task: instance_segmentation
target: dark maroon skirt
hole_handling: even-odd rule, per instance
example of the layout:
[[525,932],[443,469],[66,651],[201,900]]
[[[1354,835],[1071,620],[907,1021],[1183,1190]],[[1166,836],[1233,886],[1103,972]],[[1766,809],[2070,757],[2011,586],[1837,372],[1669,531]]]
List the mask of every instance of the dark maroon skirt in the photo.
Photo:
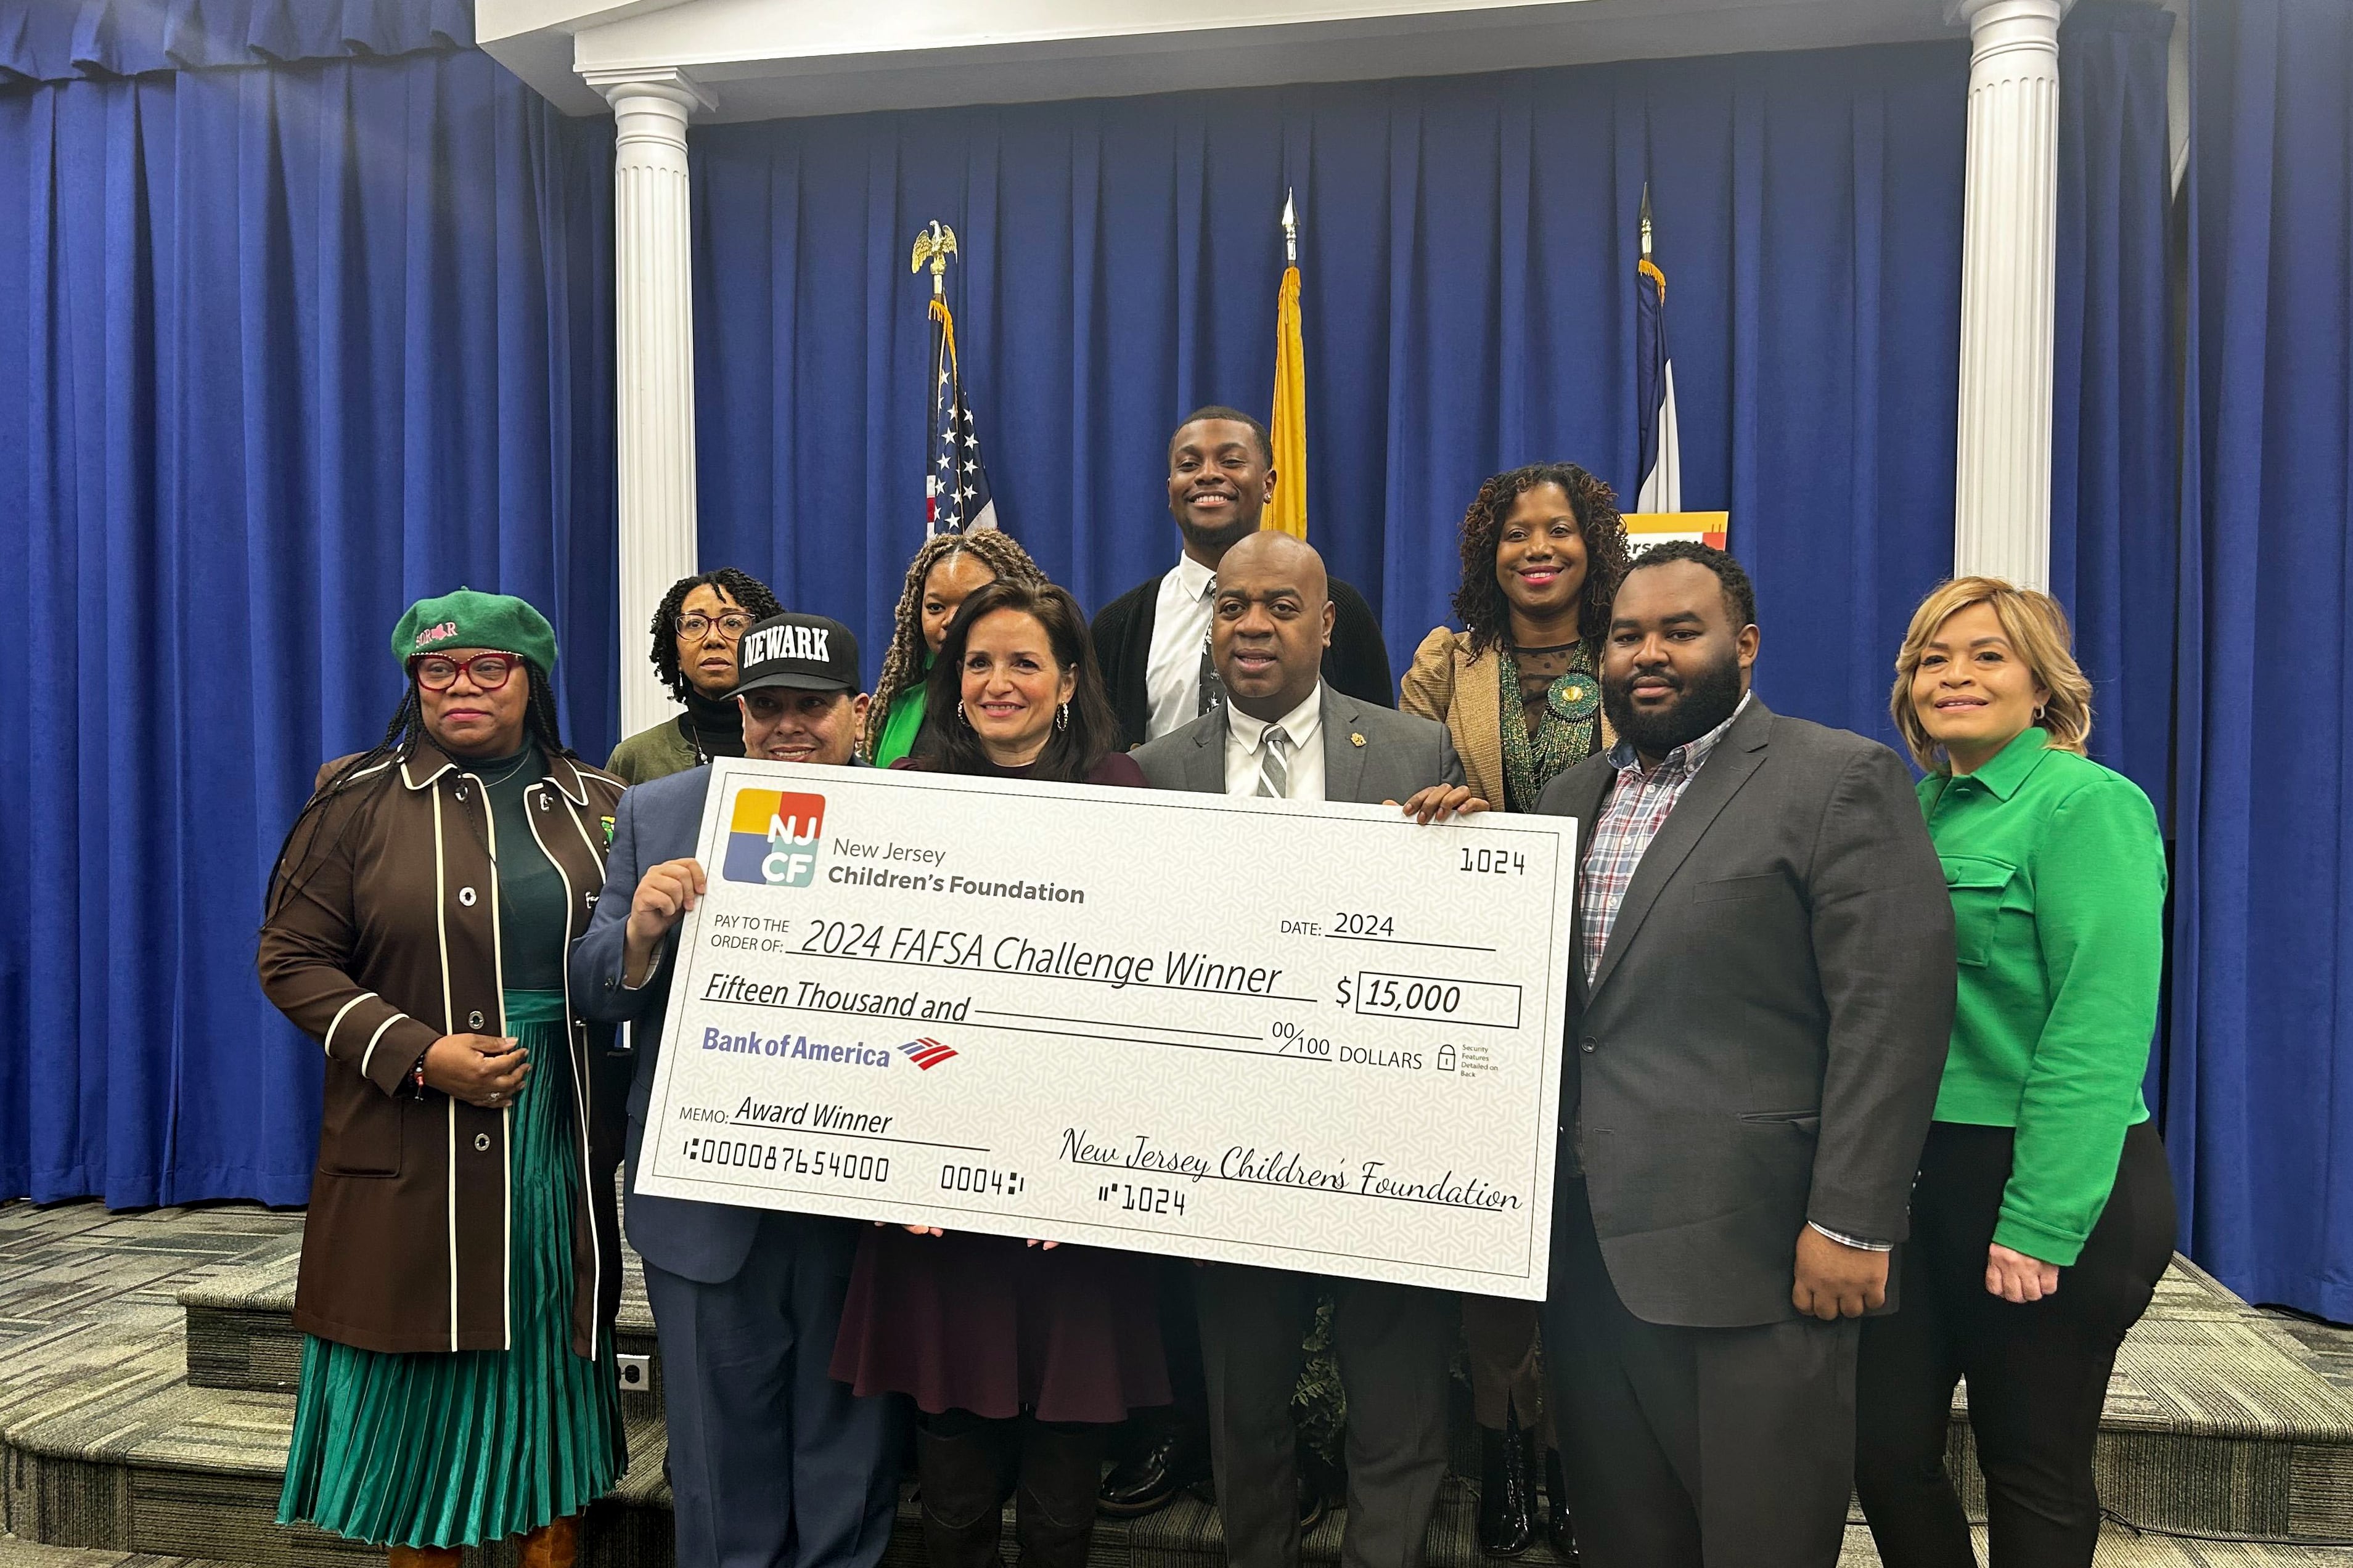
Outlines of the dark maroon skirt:
[[1047,1251],[1015,1239],[963,1232],[925,1237],[894,1226],[870,1227],[860,1241],[829,1372],[860,1394],[906,1393],[926,1412],[965,1409],[986,1417],[1011,1417],[1028,1407],[1047,1422],[1116,1422],[1136,1407],[1167,1404],[1171,1397],[1162,1348],[1151,1259],[1140,1255],[1066,1245]]

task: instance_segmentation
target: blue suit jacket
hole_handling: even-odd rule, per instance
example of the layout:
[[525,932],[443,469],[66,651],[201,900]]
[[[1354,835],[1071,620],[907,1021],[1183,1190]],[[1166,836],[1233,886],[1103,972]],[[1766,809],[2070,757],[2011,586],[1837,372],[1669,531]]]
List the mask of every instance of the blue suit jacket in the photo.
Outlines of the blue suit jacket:
[[628,1103],[625,1212],[627,1237],[641,1257],[663,1270],[710,1285],[731,1279],[741,1270],[763,1217],[760,1210],[639,1194],[634,1188],[647,1110],[659,1058],[677,934],[666,938],[649,983],[635,991],[623,986],[626,926],[637,886],[648,868],[663,861],[694,856],[712,771],[706,765],[632,786],[620,796],[607,857],[606,883],[588,928],[575,943],[568,962],[575,1009],[593,1020],[632,1023],[637,1068]]

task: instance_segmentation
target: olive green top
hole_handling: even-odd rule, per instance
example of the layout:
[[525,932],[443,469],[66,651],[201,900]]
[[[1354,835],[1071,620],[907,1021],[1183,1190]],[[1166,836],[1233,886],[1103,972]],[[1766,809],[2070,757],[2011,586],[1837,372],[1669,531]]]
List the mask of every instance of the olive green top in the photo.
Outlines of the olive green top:
[[631,785],[688,771],[702,762],[678,717],[673,717],[628,738],[616,747],[604,769]]
[[2014,1158],[1993,1240],[2049,1264],[2072,1266],[2105,1207],[2115,1180],[2126,1129],[2149,1117],[2141,1091],[2156,1025],[2167,876],[2161,836],[2148,797],[2129,779],[2084,757],[2050,748],[2043,730],[2028,729],[1971,775],[1929,774],[1916,788],[1955,907],[1958,983],[1955,1027],[1935,1114],[1942,1121],[2015,1128]]

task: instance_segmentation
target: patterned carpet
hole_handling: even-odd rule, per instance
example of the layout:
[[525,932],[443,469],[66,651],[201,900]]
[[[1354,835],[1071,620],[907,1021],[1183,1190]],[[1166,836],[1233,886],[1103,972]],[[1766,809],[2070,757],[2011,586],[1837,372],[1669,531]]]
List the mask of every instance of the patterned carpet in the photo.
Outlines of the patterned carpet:
[[[280,1310],[301,1216],[237,1205],[115,1215],[92,1203],[37,1209],[20,1202],[0,1205],[0,1568],[175,1568],[376,1563],[376,1553],[270,1522],[292,1400],[265,1386],[289,1371],[263,1331],[240,1336],[238,1313],[260,1326]],[[2310,1537],[2353,1536],[2353,1331],[2247,1308],[2194,1269],[2176,1268],[2120,1363],[2101,1452],[2105,1495],[2116,1512],[2145,1521]],[[632,1468],[617,1498],[601,1506],[586,1568],[660,1568],[668,1557],[660,1432],[648,1400],[633,1399]],[[1213,1512],[1197,1504],[1098,1532],[1098,1568],[1217,1568],[1222,1562]],[[2179,1542],[2113,1530],[2100,1550],[2103,1565],[2353,1565],[2353,1550]],[[1432,1568],[1472,1568],[1472,1495],[1450,1482],[1431,1543]],[[1310,1563],[1336,1559],[1339,1529],[1334,1519],[1305,1543]],[[888,1561],[898,1568],[920,1563],[912,1529],[900,1530]],[[1845,1565],[1875,1563],[1865,1531],[1851,1531]],[[259,1389],[191,1386],[191,1361],[204,1363],[204,1381],[259,1381]],[[635,1278],[625,1316],[645,1321]],[[121,1544],[136,1544],[157,1555],[123,1556]],[[208,1305],[184,1309],[183,1291]]]

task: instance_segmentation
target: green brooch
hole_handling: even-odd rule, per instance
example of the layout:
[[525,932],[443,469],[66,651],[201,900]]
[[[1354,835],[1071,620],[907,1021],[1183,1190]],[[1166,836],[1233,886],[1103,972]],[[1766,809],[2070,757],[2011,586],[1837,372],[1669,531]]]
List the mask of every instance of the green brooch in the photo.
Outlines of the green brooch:
[[1573,723],[1581,722],[1592,718],[1601,705],[1599,681],[1588,672],[1573,670],[1553,680],[1547,690],[1546,704],[1551,711],[1563,721]]

